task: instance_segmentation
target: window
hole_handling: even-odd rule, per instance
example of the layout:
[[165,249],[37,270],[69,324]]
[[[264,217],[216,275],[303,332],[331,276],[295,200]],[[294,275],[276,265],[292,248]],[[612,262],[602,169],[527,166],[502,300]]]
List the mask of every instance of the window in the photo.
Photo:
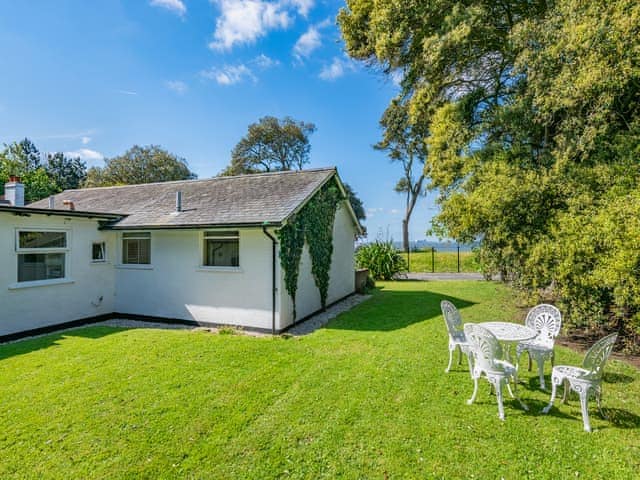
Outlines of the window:
[[151,235],[148,233],[123,233],[122,252],[122,264],[150,264],[150,243]]
[[236,231],[209,231],[204,233],[203,252],[203,266],[224,267],[239,267],[239,233]]
[[92,262],[96,263],[101,262],[106,262],[106,247],[105,242],[94,242],[92,245]]
[[17,270],[18,282],[25,282],[60,279],[65,279],[67,242],[67,232],[61,231],[17,231]]

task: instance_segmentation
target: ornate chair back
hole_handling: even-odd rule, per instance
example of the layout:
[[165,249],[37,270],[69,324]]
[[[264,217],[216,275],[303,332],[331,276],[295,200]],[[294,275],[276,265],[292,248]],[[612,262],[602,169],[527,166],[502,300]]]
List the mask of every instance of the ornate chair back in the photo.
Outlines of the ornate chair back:
[[498,340],[490,331],[483,327],[476,324],[465,324],[464,329],[466,336],[472,347],[475,363],[479,369],[487,372],[503,370],[496,364],[496,360],[502,358],[502,348]]
[[602,378],[604,367],[608,358],[617,339],[617,333],[613,333],[599,340],[590,348],[586,354],[582,365],[584,369],[589,371],[586,377],[592,380],[598,381]]
[[547,304],[541,304],[532,308],[528,313],[524,324],[537,332],[536,343],[544,345],[552,349],[555,339],[560,332],[561,324],[561,313],[555,306]]
[[441,303],[441,308],[448,332],[451,337],[457,340],[464,341],[465,337],[460,314],[456,307],[450,302],[444,299]]

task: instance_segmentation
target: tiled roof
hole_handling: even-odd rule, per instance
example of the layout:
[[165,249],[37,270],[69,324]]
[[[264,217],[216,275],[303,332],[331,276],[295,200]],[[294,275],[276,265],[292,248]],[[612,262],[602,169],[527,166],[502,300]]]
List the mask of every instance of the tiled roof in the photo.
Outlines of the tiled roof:
[[[56,209],[62,208],[65,200],[72,201],[76,210],[103,213],[119,213],[127,216],[114,224],[112,228],[177,228],[205,226],[244,225],[261,225],[265,222],[276,224],[283,222],[312,196],[323,184],[336,174],[335,167],[309,170],[268,173],[160,183],[68,190],[56,195],[54,200]],[[28,205],[28,207],[47,208],[49,204],[48,198]],[[178,191],[182,192],[182,212],[176,212],[176,195]]]

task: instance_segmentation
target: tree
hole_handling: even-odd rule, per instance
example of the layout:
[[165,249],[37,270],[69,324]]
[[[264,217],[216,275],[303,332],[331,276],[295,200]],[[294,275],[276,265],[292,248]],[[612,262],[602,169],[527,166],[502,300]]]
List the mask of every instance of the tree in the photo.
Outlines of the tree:
[[84,185],[86,187],[106,186],[149,183],[170,181],[196,179],[197,175],[189,170],[186,160],[171,153],[156,145],[142,146],[135,145],[120,156],[105,160],[104,168],[94,167],[89,169]]
[[534,300],[546,296],[564,306],[568,326],[587,320],[591,329],[613,324],[632,335],[640,333],[640,299],[632,294],[640,283],[634,242],[622,244],[620,238],[631,239],[636,231],[634,222],[622,230],[615,222],[634,218],[640,175],[637,165],[640,141],[640,58],[637,33],[640,29],[640,4],[632,0],[591,1],[443,0],[424,2],[349,0],[338,16],[348,54],[401,79],[400,101],[407,106],[411,123],[427,131],[428,157],[424,165],[430,188],[438,189],[441,212],[435,219],[436,232],[461,240],[482,239],[481,256],[485,270],[499,272]]
[[409,223],[414,208],[419,197],[425,195],[425,190],[423,186],[425,178],[425,161],[427,157],[426,132],[422,131],[420,123],[412,123],[409,115],[408,106],[399,98],[394,98],[384,113],[380,123],[384,130],[383,139],[373,147],[379,150],[387,151],[392,162],[400,163],[402,170],[402,175],[395,187],[395,191],[405,195],[405,212],[402,225],[403,229],[403,247],[405,251],[409,251]]
[[75,189],[79,188],[83,181],[86,179],[87,173],[86,163],[79,158],[71,158],[66,156],[60,152],[49,154],[45,165],[45,169],[50,179],[56,184],[60,191],[70,189]]
[[5,146],[4,150],[0,153],[0,187],[4,192],[4,186],[10,175],[15,175],[20,176],[25,188],[25,202],[31,202],[44,198],[59,191],[54,179],[49,176],[40,161],[40,153],[34,143],[30,140],[26,138],[19,142],[14,142]]
[[343,183],[344,188],[351,206],[358,221],[362,221],[366,219],[366,212],[363,203],[351,186],[347,183]]
[[314,124],[295,120],[289,117],[279,119],[267,115],[249,126],[247,135],[241,139],[232,151],[231,163],[220,175],[234,175],[274,171],[299,170],[309,163],[310,147],[309,137],[316,129]]

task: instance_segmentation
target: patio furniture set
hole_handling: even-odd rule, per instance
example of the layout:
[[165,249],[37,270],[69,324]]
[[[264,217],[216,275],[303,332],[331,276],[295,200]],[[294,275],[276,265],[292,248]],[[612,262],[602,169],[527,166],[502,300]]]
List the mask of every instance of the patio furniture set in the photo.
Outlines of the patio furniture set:
[[[507,322],[488,322],[463,324],[459,312],[451,302],[443,299],[441,307],[449,335],[449,362],[445,372],[450,372],[455,349],[459,350],[459,364],[463,353],[467,356],[470,374],[474,384],[473,394],[467,403],[472,404],[475,400],[478,389],[478,381],[483,375],[495,390],[498,406],[499,418],[504,421],[504,412],[502,391],[505,385],[510,396],[518,401],[524,410],[528,410],[527,405],[517,396],[518,368],[521,355],[527,351],[530,371],[534,359],[537,365],[541,389],[545,390],[544,365],[546,361],[550,360],[552,367],[551,379],[552,385],[551,397],[548,405],[541,412],[547,414],[554,404],[558,385],[564,384],[563,402],[565,402],[569,390],[573,390],[579,395],[584,428],[587,433],[591,431],[588,410],[588,398],[595,396],[601,415],[606,418],[601,407],[601,385],[603,370],[617,337],[616,333],[606,336],[595,343],[587,352],[581,366],[555,365],[554,343],[561,326],[561,313],[554,305],[541,304],[534,307],[528,312],[524,325]],[[512,359],[512,348],[515,344],[516,360]]]

